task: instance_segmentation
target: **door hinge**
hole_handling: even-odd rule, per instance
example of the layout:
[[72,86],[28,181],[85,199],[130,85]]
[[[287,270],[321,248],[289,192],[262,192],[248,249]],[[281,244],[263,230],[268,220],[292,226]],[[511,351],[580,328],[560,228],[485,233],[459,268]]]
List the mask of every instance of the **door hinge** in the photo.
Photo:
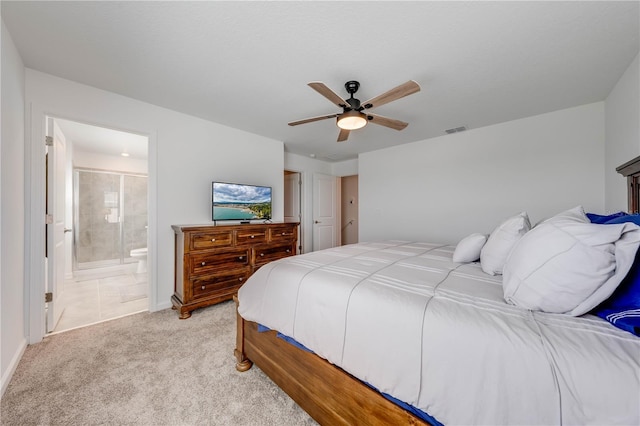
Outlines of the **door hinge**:
[[48,292],[46,293],[45,294],[45,302],[48,303],[53,301],[53,296],[52,292]]
[[46,136],[45,138],[45,142],[46,146],[53,146],[53,137],[49,136]]
[[45,224],[52,224],[54,223],[53,216],[52,214],[46,214],[45,220]]

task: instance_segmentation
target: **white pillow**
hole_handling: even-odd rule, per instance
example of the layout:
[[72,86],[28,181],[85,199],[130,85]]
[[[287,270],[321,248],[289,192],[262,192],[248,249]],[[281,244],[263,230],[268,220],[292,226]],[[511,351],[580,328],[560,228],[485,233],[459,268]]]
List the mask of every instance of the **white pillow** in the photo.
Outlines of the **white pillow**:
[[554,313],[564,313],[576,316],[586,313],[610,296],[631,268],[640,242],[640,227],[631,223],[599,225],[590,223],[580,206],[551,218],[537,226],[525,235],[514,247],[504,268],[503,283],[504,298],[509,303],[528,309]]
[[482,247],[484,246],[487,240],[487,236],[483,234],[474,233],[464,238],[458,243],[454,252],[452,260],[455,262],[464,263],[474,262],[479,260]]
[[531,228],[529,219],[526,211],[505,220],[490,234],[486,243],[482,249],[480,258],[482,270],[491,275],[502,274],[503,268],[506,262],[508,256],[516,242]]
[[551,221],[565,220],[581,222],[586,223],[592,223],[586,215],[582,206],[577,206],[573,208],[565,211],[564,211],[553,216],[552,217],[542,221],[538,224],[536,226],[543,223]]

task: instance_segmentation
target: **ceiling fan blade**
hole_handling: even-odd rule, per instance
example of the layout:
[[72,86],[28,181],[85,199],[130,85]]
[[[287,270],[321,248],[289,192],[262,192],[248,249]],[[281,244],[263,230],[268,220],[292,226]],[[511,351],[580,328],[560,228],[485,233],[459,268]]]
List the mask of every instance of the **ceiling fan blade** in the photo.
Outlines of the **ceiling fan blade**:
[[337,141],[338,142],[342,142],[347,140],[350,133],[350,130],[342,129],[340,129],[339,135]]
[[322,82],[311,82],[307,84],[334,104],[343,108],[350,105],[341,97],[333,91]]
[[308,123],[336,117],[338,116],[338,113],[333,113],[335,114],[330,114],[321,116],[313,117],[300,120],[294,121],[288,123],[289,126],[296,126],[296,125]]
[[420,87],[417,82],[411,80],[394,88],[361,104],[366,109],[380,106],[393,101],[420,91]]
[[408,126],[408,123],[399,120],[393,119],[375,114],[367,113],[369,118],[369,122],[391,128],[397,130],[402,130]]

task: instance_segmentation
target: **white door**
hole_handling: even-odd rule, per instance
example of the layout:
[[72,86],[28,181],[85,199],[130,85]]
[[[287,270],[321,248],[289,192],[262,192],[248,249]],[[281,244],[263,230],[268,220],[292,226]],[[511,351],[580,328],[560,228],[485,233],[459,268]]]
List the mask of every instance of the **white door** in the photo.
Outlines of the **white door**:
[[298,254],[301,254],[303,245],[302,238],[302,227],[301,204],[301,177],[300,173],[287,173],[284,177],[284,220],[287,222],[297,222],[301,224],[298,227]]
[[336,215],[337,211],[336,206],[337,188],[336,190],[337,179],[333,176],[315,173],[313,179],[313,250],[315,251],[336,246]]
[[50,295],[50,300],[47,304],[47,332],[53,331],[64,309],[63,299],[65,266],[65,171],[66,157],[64,136],[53,119],[49,118],[47,122],[47,168],[46,203],[47,215],[46,238],[47,273],[46,290]]

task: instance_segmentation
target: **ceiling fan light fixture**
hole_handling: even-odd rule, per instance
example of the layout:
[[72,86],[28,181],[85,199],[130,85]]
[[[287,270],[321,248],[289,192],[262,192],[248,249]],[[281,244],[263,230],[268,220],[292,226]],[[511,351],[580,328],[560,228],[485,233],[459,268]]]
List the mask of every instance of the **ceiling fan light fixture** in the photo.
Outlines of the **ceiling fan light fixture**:
[[363,127],[367,124],[367,118],[365,114],[361,112],[352,110],[339,115],[337,119],[337,126],[342,129],[347,130],[354,130],[359,129]]

